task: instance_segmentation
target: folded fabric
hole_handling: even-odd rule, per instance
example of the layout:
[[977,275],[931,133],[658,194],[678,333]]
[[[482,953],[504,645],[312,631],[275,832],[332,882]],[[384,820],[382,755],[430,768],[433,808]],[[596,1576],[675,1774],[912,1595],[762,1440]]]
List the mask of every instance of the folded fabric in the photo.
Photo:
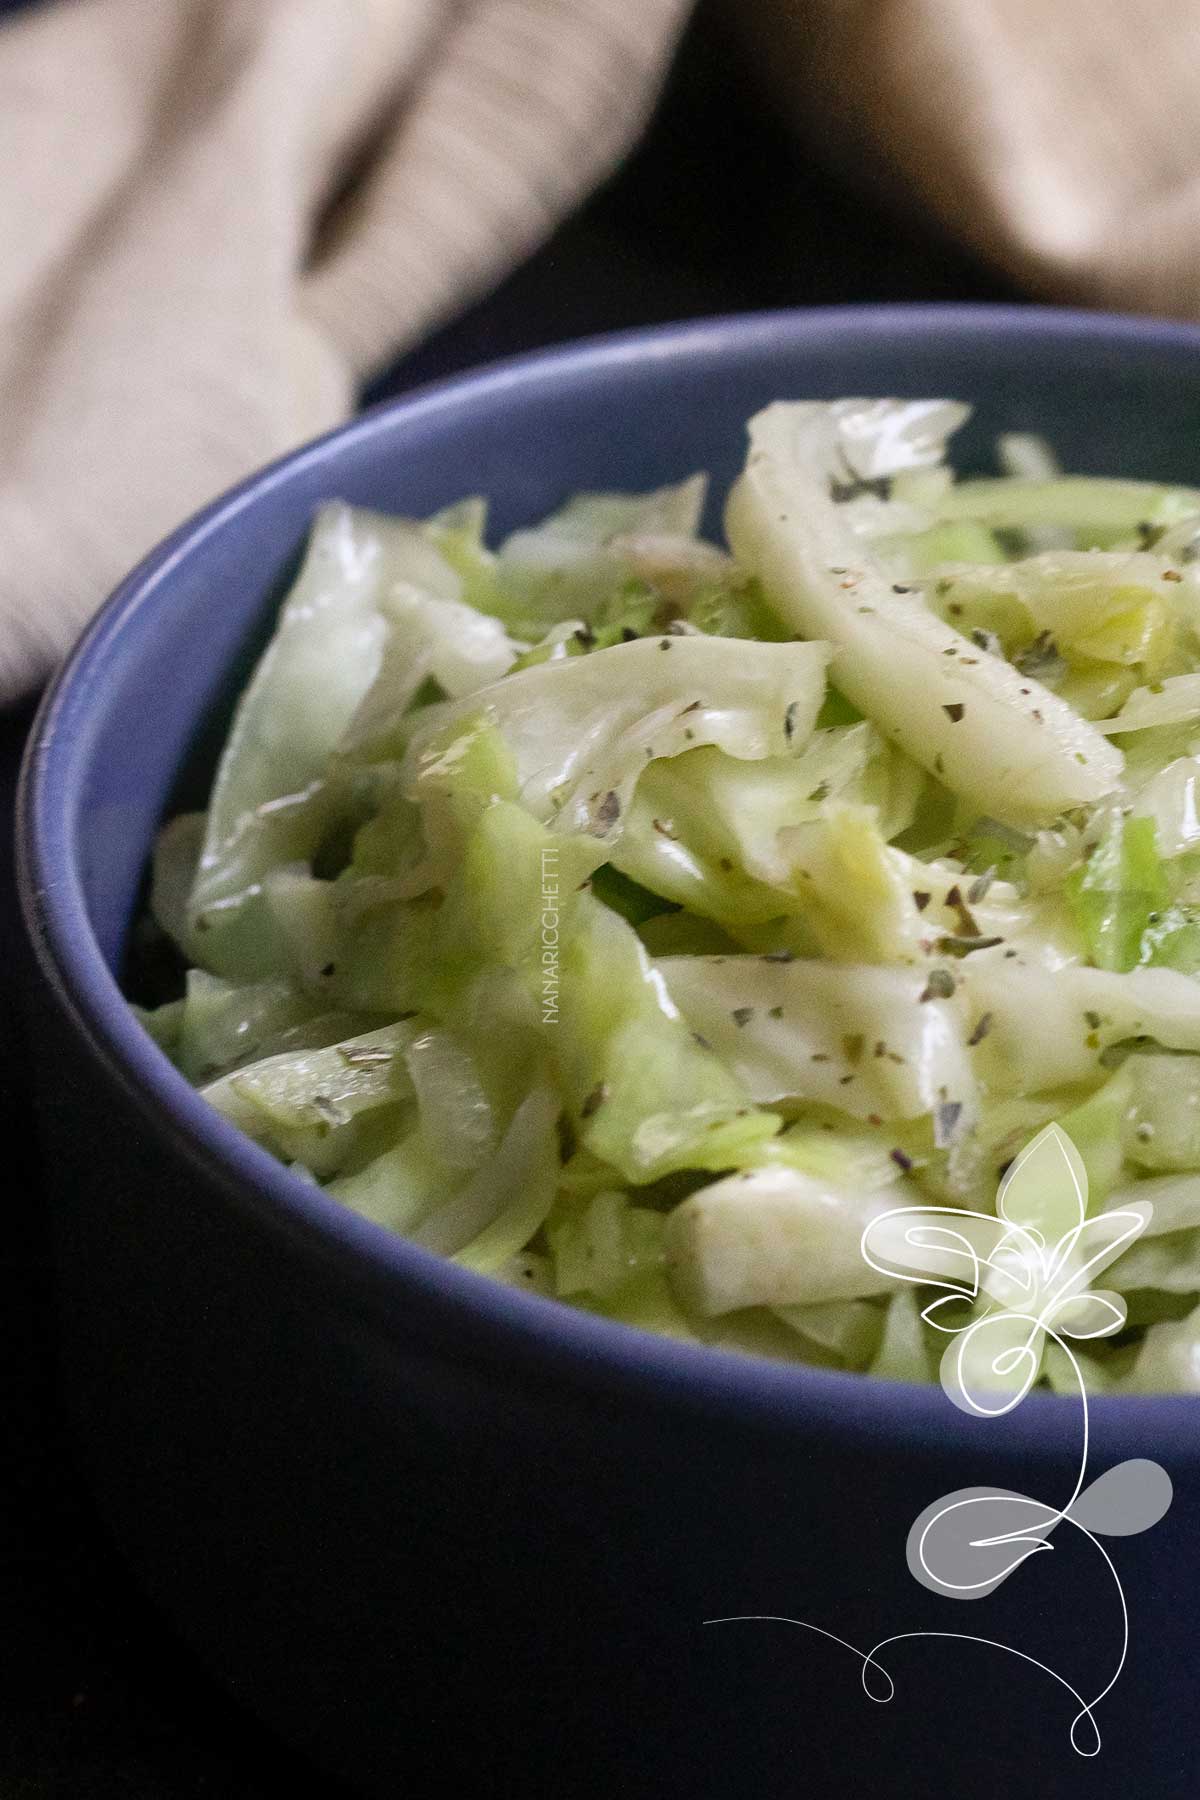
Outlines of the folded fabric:
[[363,378],[507,270],[537,244],[624,152],[646,115],[691,0],[56,0],[0,25],[0,675],[0,702],[33,687],[49,672],[104,594],[141,554],[193,509],[252,468],[344,417]]
[[1186,0],[938,0],[723,0],[731,26],[745,37],[765,81],[795,128],[850,166],[855,178],[922,204],[965,242],[1044,297],[1192,318],[1200,315],[1200,6]]
[[[46,0],[0,27],[0,635],[0,702],[40,682],[116,578],[184,515],[242,474],[347,414],[363,379],[519,262],[619,158],[641,126],[692,0]],[[931,210],[955,234],[1037,293],[1096,304],[1200,318],[1200,8],[1185,0],[1132,9],[1122,0],[714,0],[745,40],[764,84],[798,132],[850,166],[856,179]]]

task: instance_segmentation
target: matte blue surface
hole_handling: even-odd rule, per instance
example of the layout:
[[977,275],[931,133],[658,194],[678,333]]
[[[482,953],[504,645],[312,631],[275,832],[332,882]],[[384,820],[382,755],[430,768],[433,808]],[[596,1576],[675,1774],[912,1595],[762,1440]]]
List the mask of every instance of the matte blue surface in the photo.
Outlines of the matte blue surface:
[[930,1792],[930,1780],[1019,1777],[1037,1744],[1060,1792],[1114,1793],[1154,1762],[1156,1795],[1193,1793],[1198,1762],[1188,1711],[1200,1667],[1183,1593],[1197,1585],[1198,1407],[1186,1398],[1096,1402],[1091,1470],[1139,1453],[1164,1462],[1178,1491],[1165,1524],[1117,1549],[1134,1622],[1129,1667],[1101,1714],[1102,1763],[1080,1766],[1065,1743],[1073,1708],[1048,1678],[997,1652],[925,1645],[892,1662],[901,1693],[891,1708],[870,1705],[848,1652],[783,1626],[702,1627],[713,1613],[790,1612],[860,1645],[906,1629],[972,1630],[1017,1644],[1095,1690],[1107,1679],[1116,1595],[1073,1550],[1040,1559],[970,1610],[921,1592],[903,1562],[907,1525],[941,1491],[983,1480],[1065,1499],[1078,1455],[1078,1407],[1038,1397],[1001,1423],[972,1423],[931,1390],[743,1361],[659,1342],[476,1279],[354,1219],[242,1139],[195,1097],[128,1016],[113,976],[137,901],[150,837],[172,800],[195,785],[317,502],[328,497],[423,514],[469,491],[492,495],[497,533],[542,514],[574,488],[653,485],[708,466],[721,489],[741,463],[745,417],[777,396],[945,392],[980,403],[966,451],[981,460],[996,429],[1044,431],[1073,469],[1200,480],[1200,332],[1178,327],[1022,309],[910,308],[771,315],[634,335],[510,363],[378,410],[254,479],[184,528],[121,587],[46,699],[25,774],[23,855],[27,916],[54,996],[33,1007],[56,1176],[66,1349],[77,1417],[102,1503],[152,1591],[245,1697],[328,1763],[391,1794],[400,1780],[536,1794],[554,1777],[664,1793],[742,1794],[751,1780],[788,1780],[800,1757],[817,1794],[837,1779],[896,1794]]

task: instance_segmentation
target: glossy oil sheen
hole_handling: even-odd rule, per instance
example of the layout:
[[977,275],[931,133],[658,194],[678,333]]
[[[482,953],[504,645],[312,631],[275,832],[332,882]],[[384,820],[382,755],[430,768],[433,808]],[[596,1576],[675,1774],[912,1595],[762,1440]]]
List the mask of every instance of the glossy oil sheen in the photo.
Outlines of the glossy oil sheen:
[[1095,1693],[1111,1674],[1117,1595],[1088,1546],[1062,1544],[971,1609],[919,1589],[904,1560],[909,1524],[941,1492],[985,1481],[1063,1501],[1079,1461],[1079,1406],[1036,1396],[1001,1423],[968,1420],[940,1393],[674,1347],[483,1281],[378,1232],[295,1180],[203,1106],[131,1020],[114,981],[156,825],[172,806],[201,797],[228,712],[321,499],[424,514],[468,492],[491,496],[496,535],[536,518],[577,488],[649,487],[708,467],[719,495],[741,464],[747,415],[773,397],[947,393],[980,408],[957,453],[982,465],[997,429],[1045,433],[1072,470],[1200,481],[1200,332],[1180,327],[1030,309],[889,308],[765,315],[612,338],[482,371],[380,409],[256,477],[176,533],[116,593],[46,698],[24,773],[22,851],[23,903],[44,979],[29,998],[54,1186],[66,1366],[78,1433],[105,1513],[149,1590],[237,1693],[323,1764],[374,1793],[707,1795],[877,1793],[1195,1794],[1200,1407],[1189,1397],[1095,1402],[1090,1471],[1142,1454],[1167,1466],[1176,1498],[1162,1525],[1117,1547],[1132,1618],[1129,1663],[1099,1715],[1101,1760],[1083,1764],[1068,1747],[1071,1697],[1020,1657],[928,1638],[892,1651],[896,1698],[884,1707],[865,1697],[852,1651],[791,1625],[704,1625],[714,1615],[761,1613],[804,1619],[863,1649],[896,1631],[970,1631],[1012,1644]]

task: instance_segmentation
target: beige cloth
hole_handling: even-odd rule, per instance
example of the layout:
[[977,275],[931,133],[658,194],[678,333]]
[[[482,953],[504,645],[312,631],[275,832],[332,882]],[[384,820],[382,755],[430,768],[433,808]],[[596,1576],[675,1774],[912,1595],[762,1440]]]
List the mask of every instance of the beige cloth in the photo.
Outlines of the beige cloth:
[[[360,381],[525,255],[617,159],[636,134],[692,0],[57,0],[0,26],[0,700],[41,679],[124,569],[190,510],[250,468],[345,415]],[[956,234],[1045,295],[1200,317],[1200,0],[723,0],[779,102],[800,133],[855,163],[857,176],[927,205]]]
[[1200,3],[1196,0],[724,0],[730,21],[744,35],[775,98],[799,130],[853,164],[857,176],[923,203],[959,238],[1045,297],[1193,318],[1200,317]]
[[0,25],[0,680],[0,700],[29,688],[51,669],[97,603],[136,558],[196,506],[258,464],[344,417],[362,378],[514,265],[616,161],[642,123],[691,0],[59,0]]

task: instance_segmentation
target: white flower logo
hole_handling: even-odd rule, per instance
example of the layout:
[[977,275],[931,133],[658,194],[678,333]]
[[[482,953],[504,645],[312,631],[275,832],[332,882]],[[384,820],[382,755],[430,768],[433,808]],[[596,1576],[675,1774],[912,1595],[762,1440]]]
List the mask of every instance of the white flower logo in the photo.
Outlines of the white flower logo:
[[958,1489],[925,1507],[909,1529],[905,1555],[914,1580],[940,1598],[958,1602],[983,1600],[1034,1555],[1051,1550],[1050,1533],[1070,1525],[1096,1549],[1115,1586],[1120,1610],[1120,1646],[1110,1678],[1089,1698],[1050,1665],[1014,1645],[980,1635],[936,1629],[893,1632],[865,1651],[810,1621],[771,1615],[741,1615],[740,1621],[784,1623],[820,1634],[859,1658],[863,1691],[878,1704],[892,1700],[896,1684],[880,1660],[881,1652],[923,1639],[983,1644],[1044,1670],[1079,1706],[1070,1726],[1070,1744],[1083,1758],[1096,1756],[1102,1745],[1094,1711],[1120,1678],[1129,1646],[1129,1616],[1116,1568],[1099,1538],[1129,1536],[1149,1529],[1163,1517],[1173,1500],[1171,1479],[1159,1464],[1140,1457],[1115,1464],[1086,1486],[1090,1418],[1084,1374],[1069,1342],[1107,1337],[1123,1327],[1127,1312],[1121,1296],[1089,1285],[1147,1227],[1152,1208],[1141,1202],[1087,1216],[1088,1182],[1084,1162],[1067,1134],[1053,1123],[1032,1140],[1012,1164],[998,1192],[996,1215],[929,1205],[895,1209],[874,1219],[862,1236],[862,1253],[871,1266],[885,1275],[940,1290],[921,1316],[949,1340],[941,1362],[941,1385],[954,1404],[972,1416],[997,1418],[1020,1404],[1039,1376],[1047,1340],[1057,1343],[1071,1363],[1082,1407],[1082,1447],[1078,1473],[1068,1500],[1056,1506],[1007,1489],[976,1487]]
[[1088,1178],[1080,1153],[1062,1128],[1052,1123],[1030,1142],[1011,1165],[998,1192],[996,1215],[930,1205],[895,1209],[876,1218],[862,1235],[862,1255],[880,1273],[942,1290],[921,1313],[927,1323],[950,1338],[941,1362],[941,1383],[950,1400],[971,1415],[997,1417],[1016,1407],[1039,1377],[1047,1337],[1059,1343],[1079,1371],[1066,1339],[1087,1340],[1114,1334],[1126,1323],[1125,1303],[1118,1294],[1090,1289],[1090,1283],[1146,1228],[1152,1209],[1144,1202],[1087,1217]]

